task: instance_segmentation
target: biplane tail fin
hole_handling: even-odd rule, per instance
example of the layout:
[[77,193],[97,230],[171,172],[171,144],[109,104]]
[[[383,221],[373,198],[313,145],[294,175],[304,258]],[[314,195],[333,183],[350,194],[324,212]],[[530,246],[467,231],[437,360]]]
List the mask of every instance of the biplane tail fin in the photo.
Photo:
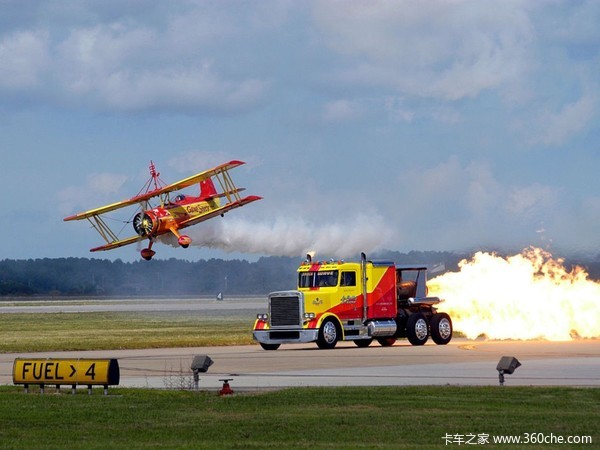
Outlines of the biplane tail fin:
[[213,179],[208,178],[200,182],[200,199],[204,201],[209,200],[217,195],[217,191],[212,180]]

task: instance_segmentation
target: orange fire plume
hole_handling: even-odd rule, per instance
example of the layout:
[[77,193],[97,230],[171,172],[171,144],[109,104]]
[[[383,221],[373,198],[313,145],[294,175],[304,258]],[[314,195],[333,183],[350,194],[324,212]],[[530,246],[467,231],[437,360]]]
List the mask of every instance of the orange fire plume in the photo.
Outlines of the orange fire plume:
[[483,335],[490,339],[517,339],[521,340],[542,339],[553,341],[567,341],[576,338],[600,338],[600,283],[590,280],[585,270],[576,266],[568,272],[562,259],[554,259],[550,253],[538,248],[530,247],[519,254],[504,258],[492,253],[478,252],[469,261],[464,260],[459,263],[460,272],[442,274],[429,282],[429,294],[447,300],[440,306],[452,317],[455,330],[463,333],[467,337],[473,339]]

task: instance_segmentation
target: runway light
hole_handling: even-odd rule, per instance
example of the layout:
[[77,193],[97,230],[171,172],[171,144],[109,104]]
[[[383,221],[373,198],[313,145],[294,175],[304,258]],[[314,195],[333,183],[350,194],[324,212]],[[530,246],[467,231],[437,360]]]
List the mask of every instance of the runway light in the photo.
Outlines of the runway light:
[[504,384],[504,374],[512,374],[521,364],[515,357],[507,356],[503,356],[500,360],[496,368],[499,374],[499,383],[502,387]]
[[191,365],[191,370],[193,371],[194,387],[196,389],[198,389],[199,379],[199,374],[200,372],[204,373],[207,372],[209,367],[213,364],[213,360],[209,356],[205,355],[195,355]]

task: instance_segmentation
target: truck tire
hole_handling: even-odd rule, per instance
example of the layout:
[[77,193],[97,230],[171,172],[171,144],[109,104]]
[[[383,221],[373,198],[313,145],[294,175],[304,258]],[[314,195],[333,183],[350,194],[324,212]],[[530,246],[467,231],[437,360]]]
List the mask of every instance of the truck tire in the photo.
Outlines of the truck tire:
[[407,327],[406,331],[407,337],[410,343],[415,346],[424,344],[427,342],[429,334],[428,331],[429,327],[427,321],[425,317],[422,313],[414,313],[408,318],[407,323]]
[[259,343],[261,347],[265,350],[277,350],[280,346],[280,344],[275,344]]
[[383,337],[377,339],[378,343],[383,347],[388,347],[394,345],[395,341],[396,343],[396,338],[390,337]]
[[370,339],[356,339],[358,340],[354,340],[355,345],[360,348],[365,348],[369,346],[372,342],[374,340]]
[[432,316],[430,323],[430,328],[431,336],[434,342],[438,345],[445,345],[451,341],[452,337],[452,331],[453,333],[452,323],[451,319],[449,315],[445,313],[437,313]]
[[333,349],[336,345],[339,339],[340,333],[339,328],[334,320],[328,317],[322,324],[319,330],[317,342],[317,346],[321,349]]

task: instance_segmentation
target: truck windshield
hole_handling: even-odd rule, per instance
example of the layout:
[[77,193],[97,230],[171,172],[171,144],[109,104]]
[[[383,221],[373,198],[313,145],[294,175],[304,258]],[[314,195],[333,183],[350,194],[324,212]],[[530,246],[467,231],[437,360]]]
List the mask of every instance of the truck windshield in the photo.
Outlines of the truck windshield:
[[338,280],[338,270],[333,270],[331,271],[325,271],[303,272],[299,274],[299,279],[298,284],[299,288],[327,287],[337,286]]

